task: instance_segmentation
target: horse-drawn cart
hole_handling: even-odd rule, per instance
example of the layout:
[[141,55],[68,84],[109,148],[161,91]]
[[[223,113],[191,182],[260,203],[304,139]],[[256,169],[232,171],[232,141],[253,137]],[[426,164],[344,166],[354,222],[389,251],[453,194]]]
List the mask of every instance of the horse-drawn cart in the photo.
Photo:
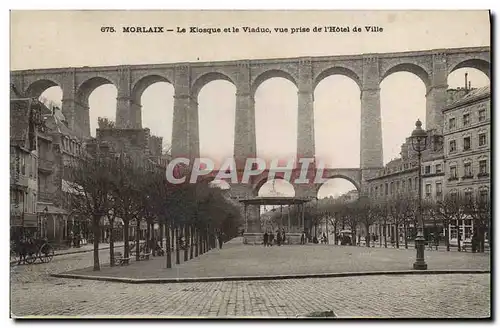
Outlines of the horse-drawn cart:
[[42,263],[47,263],[51,261],[54,256],[54,248],[44,239],[29,239],[27,240],[18,242],[15,246],[15,251],[18,264],[24,263],[31,264],[35,263],[38,258]]

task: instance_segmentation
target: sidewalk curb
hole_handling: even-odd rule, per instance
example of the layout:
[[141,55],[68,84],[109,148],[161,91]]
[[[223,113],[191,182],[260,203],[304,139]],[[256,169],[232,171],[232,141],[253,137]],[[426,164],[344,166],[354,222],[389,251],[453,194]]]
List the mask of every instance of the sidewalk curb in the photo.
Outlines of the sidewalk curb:
[[115,277],[97,276],[61,273],[57,274],[50,274],[51,277],[102,281],[126,283],[132,284],[174,283],[207,282],[236,281],[249,281],[270,280],[293,279],[322,278],[350,277],[357,276],[392,275],[419,275],[442,274],[483,274],[490,273],[490,270],[479,270],[461,269],[453,270],[445,269],[443,270],[412,270],[390,271],[345,272],[335,273],[302,274],[286,275],[251,276],[208,277],[192,278],[158,278],[140,279]]

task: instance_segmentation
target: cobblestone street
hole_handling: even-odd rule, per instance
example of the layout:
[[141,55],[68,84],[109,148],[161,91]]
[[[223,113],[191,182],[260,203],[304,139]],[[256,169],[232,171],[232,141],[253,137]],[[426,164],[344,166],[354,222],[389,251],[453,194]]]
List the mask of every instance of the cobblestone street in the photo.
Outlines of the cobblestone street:
[[[386,318],[409,317],[446,317],[453,318],[474,317],[488,317],[490,313],[490,274],[463,274],[407,276],[383,276],[256,281],[161,284],[142,284],[138,285],[106,282],[53,278],[47,274],[86,267],[92,264],[92,253],[84,253],[55,257],[50,264],[11,266],[11,312],[13,316],[177,316],[226,317],[230,316],[267,317],[294,317],[312,312],[333,310],[338,317],[381,317]],[[106,250],[99,252],[103,260],[109,254]]]

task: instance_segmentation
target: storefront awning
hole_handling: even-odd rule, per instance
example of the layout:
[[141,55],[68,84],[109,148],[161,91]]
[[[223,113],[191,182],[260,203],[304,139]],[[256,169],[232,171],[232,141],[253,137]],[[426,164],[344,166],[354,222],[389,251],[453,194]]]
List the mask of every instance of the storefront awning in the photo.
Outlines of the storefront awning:
[[[37,213],[42,214],[46,213],[49,214],[60,214],[67,215],[68,213],[67,211],[63,209],[58,207],[51,203],[47,203],[39,202],[37,204]],[[44,210],[47,209],[47,211]]]

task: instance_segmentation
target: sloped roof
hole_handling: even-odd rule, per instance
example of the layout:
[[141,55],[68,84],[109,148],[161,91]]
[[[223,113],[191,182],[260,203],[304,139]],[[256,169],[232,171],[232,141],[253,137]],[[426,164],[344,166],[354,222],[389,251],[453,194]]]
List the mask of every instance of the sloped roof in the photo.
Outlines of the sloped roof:
[[487,86],[475,89],[471,91],[464,96],[458,99],[445,107],[444,110],[446,110],[457,107],[461,105],[475,101],[485,97],[489,97],[491,94],[491,90],[489,85]]

